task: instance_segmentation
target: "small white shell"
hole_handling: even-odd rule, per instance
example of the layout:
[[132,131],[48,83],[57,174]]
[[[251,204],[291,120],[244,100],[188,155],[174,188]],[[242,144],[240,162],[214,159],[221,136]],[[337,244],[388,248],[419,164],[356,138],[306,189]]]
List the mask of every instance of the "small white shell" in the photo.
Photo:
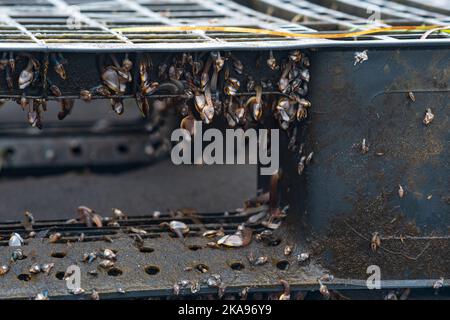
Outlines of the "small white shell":
[[11,268],[7,265],[3,265],[1,266],[0,267],[0,275],[5,275],[10,269]]
[[400,198],[403,198],[405,194],[405,192],[402,186],[400,185],[399,184],[398,194]]
[[262,256],[258,257],[253,263],[255,266],[260,266],[266,264],[268,261],[268,257],[266,256]]
[[110,249],[105,249],[104,251],[103,249],[102,256],[103,258],[109,260],[114,260],[116,258],[116,254]]
[[297,256],[297,260],[300,262],[303,262],[309,259],[310,256],[309,253],[305,253],[307,252],[303,253],[302,253]]
[[114,262],[104,259],[106,260],[102,260],[99,264],[102,268],[106,268],[104,269],[110,268],[114,266]]
[[13,233],[9,240],[9,246],[22,246],[24,242],[23,238],[17,233]]
[[427,108],[424,119],[423,118],[423,122],[425,125],[429,125],[434,119],[434,117],[435,117],[430,108]]
[[35,263],[30,267],[29,272],[33,274],[37,274],[41,272],[41,266],[39,264]]
[[222,245],[230,247],[239,247],[243,245],[243,240],[241,236],[234,234],[232,235],[226,235],[217,241],[218,246],[219,245]]
[[38,293],[35,298],[34,300],[49,300],[49,299],[46,293]]
[[189,231],[189,227],[184,223],[180,221],[172,220],[169,224],[170,229],[173,230],[179,230],[184,234],[188,233]]
[[78,288],[77,288],[71,291],[72,294],[77,295],[82,294],[86,291],[80,287]]

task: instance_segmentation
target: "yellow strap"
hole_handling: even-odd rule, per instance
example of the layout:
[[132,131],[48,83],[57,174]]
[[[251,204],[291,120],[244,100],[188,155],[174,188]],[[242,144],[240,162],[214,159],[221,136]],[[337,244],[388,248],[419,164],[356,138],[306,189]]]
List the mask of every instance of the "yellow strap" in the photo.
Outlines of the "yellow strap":
[[[120,32],[126,32],[130,33],[135,32],[139,33],[164,32],[186,32],[193,31],[216,32],[250,33],[255,34],[269,35],[292,38],[313,38],[330,39],[354,37],[391,31],[424,31],[444,27],[442,26],[435,25],[431,26],[401,26],[383,27],[365,30],[343,33],[295,33],[254,28],[234,27],[204,26],[145,26],[139,27],[117,28],[112,29],[113,31]],[[450,29],[445,30],[439,30],[442,32],[450,33]]]

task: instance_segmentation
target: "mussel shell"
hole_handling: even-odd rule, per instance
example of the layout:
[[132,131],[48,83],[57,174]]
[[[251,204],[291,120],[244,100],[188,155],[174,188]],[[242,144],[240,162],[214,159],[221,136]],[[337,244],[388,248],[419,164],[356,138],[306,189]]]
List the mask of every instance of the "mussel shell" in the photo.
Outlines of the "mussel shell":
[[22,90],[26,89],[32,82],[34,78],[34,73],[27,70],[23,70],[20,75],[18,80],[19,88]]
[[206,123],[210,123],[214,117],[215,111],[214,107],[212,106],[207,105],[202,111],[203,119],[204,119]]
[[172,230],[178,230],[182,232],[183,234],[187,234],[189,231],[189,227],[183,222],[174,220],[169,223],[169,228]]
[[231,235],[226,235],[218,240],[216,244],[221,245],[229,247],[239,247],[243,246],[244,242],[242,237],[241,235],[233,234]]
[[194,104],[195,106],[197,111],[200,113],[202,113],[203,110],[207,104],[205,95],[201,94],[197,94],[195,95]]
[[119,80],[119,76],[116,70],[112,67],[108,67],[103,73],[102,75],[102,79],[105,85],[112,91],[118,93],[121,91],[121,84]]
[[111,105],[113,110],[116,114],[121,115],[124,113],[124,107],[122,99],[111,99]]

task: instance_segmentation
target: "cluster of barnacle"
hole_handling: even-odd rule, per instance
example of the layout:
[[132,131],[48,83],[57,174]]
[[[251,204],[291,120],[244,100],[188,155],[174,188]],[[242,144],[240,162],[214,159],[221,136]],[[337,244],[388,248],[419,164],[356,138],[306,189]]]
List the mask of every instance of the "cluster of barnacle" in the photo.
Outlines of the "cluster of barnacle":
[[[308,92],[309,72],[309,59],[298,50],[291,52],[285,61],[278,61],[270,51],[266,63],[271,70],[281,75],[279,79],[254,79],[250,72],[245,72],[244,64],[231,52],[214,52],[199,54],[182,53],[170,56],[156,66],[149,54],[141,54],[137,59],[139,80],[136,86],[135,95],[137,104],[143,116],[148,116],[151,109],[150,96],[158,93],[166,93],[165,98],[156,100],[163,101],[164,106],[176,105],[183,117],[181,127],[192,131],[194,121],[199,118],[208,125],[216,117],[223,114],[230,128],[260,121],[264,113],[271,111],[279,121],[281,128],[288,129],[290,124],[296,119],[301,120],[307,116],[307,109],[312,105],[304,97]],[[126,55],[120,65],[115,56],[111,53],[110,58],[112,65],[101,68],[101,84],[91,89],[80,91],[80,97],[86,101],[90,101],[94,95],[109,97],[114,111],[121,115],[124,110],[121,96],[125,94],[128,83],[132,82],[131,71],[134,65]],[[256,65],[248,68],[261,68],[258,60]]]
[[[62,81],[67,80],[68,76],[64,66],[68,63],[61,53],[50,53],[42,62],[30,53],[20,53],[16,57],[12,54],[3,53],[0,63],[0,71],[5,71],[8,90],[11,92],[16,88],[22,91],[21,97],[13,99],[28,113],[28,121],[32,127],[42,128],[42,112],[47,110],[47,97],[55,98],[59,101],[60,111],[58,114],[58,119],[63,119],[70,114],[75,102],[75,99],[64,98],[62,90],[54,83],[48,75],[48,69],[50,66]],[[102,84],[89,90],[82,90],[80,93],[80,99],[90,101],[94,95],[101,96],[123,95],[126,90],[126,84],[132,81],[131,72],[133,64],[126,56],[121,65],[120,65],[114,55],[110,55],[113,65],[109,66],[103,66],[101,70],[101,80]],[[117,114],[122,114],[124,109],[122,99],[118,98],[111,98],[113,109]],[[30,99],[30,89],[37,88],[39,84],[44,89],[44,93],[38,93],[43,97]],[[27,60],[26,67],[18,73],[18,77],[15,74],[17,61],[23,59]]]
[[[287,130],[295,120],[299,121],[307,117],[307,109],[312,105],[305,97],[308,91],[309,75],[309,58],[298,50],[294,50],[284,59],[277,60],[271,50],[265,60],[268,67],[274,74],[272,78],[257,79],[253,76],[262,66],[261,59],[257,59],[256,64],[246,68],[236,55],[230,52],[215,52],[196,54],[186,53],[170,55],[156,66],[150,55],[145,53],[137,56],[138,65],[136,72],[139,78],[135,86],[134,95],[141,114],[145,117],[149,115],[153,105],[158,101],[161,108],[176,107],[183,117],[180,126],[193,133],[194,123],[198,118],[208,125],[219,115],[223,115],[230,127],[243,126],[260,122],[265,114],[273,114],[281,128]],[[123,97],[127,91],[127,84],[133,82],[132,75],[133,63],[126,54],[121,64],[114,55],[109,54],[110,65],[101,66],[100,71],[101,84],[88,90],[82,90],[79,95],[82,100],[89,101],[95,96],[110,98],[112,108],[118,115],[124,112]],[[161,94],[155,99],[157,93]]]
[[[47,72],[49,65],[53,68],[55,72],[62,80],[66,80],[67,76],[64,66],[68,62],[60,53],[51,53],[42,64],[36,57],[29,53],[21,53],[16,55],[4,52],[0,60],[0,71],[5,71],[5,77],[7,88],[11,92],[16,88],[22,91],[21,97],[13,99],[28,113],[28,122],[34,127],[42,128],[42,112],[47,110],[47,99],[43,98],[38,98],[32,99],[28,98],[30,89],[34,88],[41,84],[45,90],[49,92],[56,97],[62,96],[62,92],[47,76]],[[74,104],[74,101],[69,99],[60,99],[61,111],[57,116],[61,119],[68,115]],[[25,67],[16,75],[16,67],[21,60],[26,60]],[[46,97],[47,92],[43,93]]]
[[10,90],[12,90],[13,86],[13,75],[15,71],[16,67],[16,60],[14,54],[15,53],[9,52],[11,53],[3,52],[0,61],[0,71],[5,71],[5,78],[7,85]]
[[284,61],[277,61],[272,51],[268,55],[266,62],[271,71],[275,72],[273,78],[256,79],[252,74],[257,74],[262,62],[258,58],[256,64],[248,67],[250,71],[245,70],[246,66],[232,53],[211,52],[205,59],[196,59],[190,54],[183,54],[175,59],[170,67],[164,64],[160,68],[160,77],[167,71],[168,77],[171,81],[180,81],[184,85],[185,101],[181,105],[181,113],[184,117],[180,126],[191,131],[193,127],[193,123],[198,117],[207,124],[211,123],[216,116],[223,115],[230,127],[243,126],[260,122],[265,114],[273,114],[282,129],[288,129],[293,121],[306,118],[308,109],[312,104],[304,98],[308,92],[309,72],[309,59],[300,50],[293,50]]
[[[114,54],[103,55],[99,68],[100,84],[92,88],[80,90],[79,98],[85,101],[90,101],[94,98],[110,98],[113,111],[120,115],[124,112],[123,100],[128,90],[128,85],[134,81],[133,91],[139,108],[143,116],[149,116],[155,93],[160,92],[164,106],[176,105],[184,118],[180,125],[189,130],[197,117],[206,123],[210,123],[218,116],[222,114],[230,127],[244,126],[262,121],[263,117],[272,113],[282,129],[287,130],[294,121],[304,119],[311,104],[305,97],[308,91],[309,73],[309,58],[298,50],[293,50],[283,59],[277,59],[271,50],[265,59],[261,54],[254,65],[245,66],[233,52],[213,52],[196,54],[186,53],[170,55],[155,67],[149,54],[140,54],[136,56],[137,67],[126,54],[120,63]],[[58,118],[63,119],[71,112],[75,100],[64,98],[60,89],[52,82],[47,73],[49,67],[53,68],[57,75],[63,80],[68,79],[64,66],[68,62],[60,53],[49,53],[42,63],[30,54],[20,54],[16,57],[4,53],[0,63],[0,70],[5,70],[7,87],[12,91],[14,86],[16,59],[28,59],[25,69],[21,71],[17,81],[17,86],[22,92],[22,96],[16,99],[23,109],[28,111],[28,118],[31,126],[42,127],[41,113],[46,110],[47,101],[46,97],[55,98],[59,101],[61,109]],[[42,98],[29,99],[28,90],[40,83],[45,91]],[[258,69],[262,68],[264,59],[269,71],[274,72],[272,76],[257,79]],[[135,73],[139,79],[132,79]]]
[[83,89],[80,93],[80,98],[86,102],[90,102],[94,96],[101,96],[110,98],[112,109],[119,115],[123,114],[124,110],[123,100],[122,96],[127,92],[127,84],[132,83],[132,76],[131,72],[133,68],[133,63],[126,54],[121,64],[117,59],[114,54],[110,54],[109,57],[111,61],[112,65],[101,65],[100,70],[101,84],[88,90]]

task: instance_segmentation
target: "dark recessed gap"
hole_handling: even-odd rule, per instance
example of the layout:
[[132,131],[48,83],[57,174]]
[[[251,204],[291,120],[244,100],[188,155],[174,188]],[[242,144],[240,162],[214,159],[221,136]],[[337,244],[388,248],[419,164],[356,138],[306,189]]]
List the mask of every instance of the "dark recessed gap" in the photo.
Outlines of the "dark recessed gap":
[[74,156],[81,156],[82,154],[82,149],[80,145],[75,145],[70,148],[71,152]]
[[230,264],[231,269],[236,270],[234,271],[239,271],[244,269],[245,267],[243,263],[239,262],[234,262]]
[[66,254],[65,252],[53,252],[51,255],[52,257],[57,258],[63,258],[67,255]]
[[15,149],[12,147],[8,147],[3,150],[3,155],[5,159],[8,159],[12,157],[15,153]]
[[[153,233],[149,233],[145,235],[143,235],[139,236],[143,239],[146,239],[161,238],[161,234]],[[125,233],[130,234],[131,237],[134,238],[134,234],[131,232],[126,230]]]
[[276,265],[277,268],[284,271],[288,270],[288,269],[290,265],[290,263],[286,260],[280,260],[282,261],[278,261]]
[[[193,237],[198,236],[198,233],[192,232],[192,230],[188,233],[183,235],[184,238]],[[173,233],[171,233],[168,235],[172,238],[179,238],[177,234]]]
[[149,234],[141,237],[144,239],[148,239],[148,238],[152,239],[155,238],[159,238],[162,236],[159,234]]
[[189,250],[196,251],[203,248],[201,247],[203,246],[195,245],[189,245],[188,248]]
[[117,149],[118,153],[122,154],[126,154],[129,153],[129,147],[127,145],[123,144],[119,144],[117,147]]
[[145,272],[150,275],[155,275],[159,273],[160,271],[159,267],[151,265],[152,266],[148,266],[145,268]]
[[31,276],[28,274],[20,274],[17,276],[17,280],[18,279],[22,281],[27,281],[31,280]]
[[109,276],[119,276],[123,273],[121,269],[114,267],[110,269],[109,269],[107,273],[108,273]]
[[149,253],[154,252],[154,249],[150,247],[147,247],[143,246],[145,247],[140,247],[139,250],[140,252],[145,253]]
[[56,273],[55,276],[57,279],[62,280],[64,279],[65,272],[61,271],[60,271]]

